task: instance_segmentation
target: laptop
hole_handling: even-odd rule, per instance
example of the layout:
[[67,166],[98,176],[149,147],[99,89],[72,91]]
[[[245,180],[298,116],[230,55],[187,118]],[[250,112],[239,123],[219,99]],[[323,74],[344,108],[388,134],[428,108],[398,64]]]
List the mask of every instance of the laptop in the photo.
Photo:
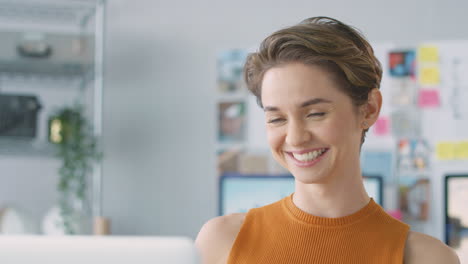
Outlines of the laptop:
[[107,236],[13,236],[4,235],[0,237],[0,264],[65,264],[122,264],[126,263],[131,264],[196,264],[200,263],[199,257],[195,248],[192,240],[184,237],[139,237]]

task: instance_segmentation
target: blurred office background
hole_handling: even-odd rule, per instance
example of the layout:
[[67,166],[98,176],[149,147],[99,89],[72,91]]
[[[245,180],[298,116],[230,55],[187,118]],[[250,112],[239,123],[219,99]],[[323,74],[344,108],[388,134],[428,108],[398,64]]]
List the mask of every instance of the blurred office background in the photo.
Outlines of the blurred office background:
[[[90,60],[94,61],[90,68],[95,74],[84,82],[80,74],[64,77],[59,74],[46,73],[55,77],[30,77],[5,70],[1,75],[0,93],[36,95],[40,102],[36,136],[32,139],[34,147],[3,138],[0,153],[0,208],[15,207],[29,219],[31,232],[42,233],[44,217],[60,198],[56,189],[61,161],[52,155],[54,148],[48,144],[49,120],[56,108],[73,104],[75,97],[84,98],[86,113],[90,121],[102,125],[102,159],[97,191],[90,185],[88,191],[93,194],[90,215],[97,214],[111,220],[110,233],[117,235],[182,235],[194,238],[204,222],[218,215],[219,183],[219,155],[226,146],[221,145],[218,130],[219,112],[229,107],[220,107],[220,103],[230,99],[219,94],[219,55],[228,50],[242,49],[247,51],[255,48],[264,37],[276,30],[296,23],[308,17],[325,15],[339,19],[360,29],[385,59],[389,50],[416,50],[422,43],[445,43],[449,40],[459,44],[457,48],[468,40],[467,18],[468,2],[459,0],[434,1],[304,1],[160,1],[140,0],[136,1],[110,0],[105,2],[103,27],[93,12],[88,26],[80,27],[78,18],[53,21],[10,20],[17,4],[31,5],[33,15],[37,4],[48,1],[8,1],[0,0],[0,15],[6,16],[0,25],[1,32],[19,32],[25,30],[33,40],[35,34],[66,34],[90,37],[87,48],[93,50]],[[444,175],[451,172],[468,174],[468,160],[437,162],[437,136],[429,133],[428,150],[432,161],[425,176],[431,180],[430,214],[422,230],[444,241]],[[248,107],[247,115],[256,115],[255,127],[249,122],[244,141],[237,147],[246,149],[255,154],[267,152],[258,116],[253,107]],[[394,137],[370,136],[367,148],[392,152],[391,169],[396,167],[399,152],[398,144],[411,144]],[[398,209],[397,180],[384,179],[384,184],[389,184],[385,205],[389,211]],[[95,11],[95,1],[62,0],[49,2],[58,7],[81,4],[86,7],[81,9]],[[421,130],[442,129],[435,119],[431,124],[427,112]],[[104,43],[102,75],[96,59],[99,43]],[[233,97],[245,101],[246,106],[252,106],[252,99],[240,93]],[[468,139],[457,134],[442,140],[460,142]],[[102,104],[95,104],[100,99],[94,90],[102,85]],[[102,109],[102,121],[96,121],[97,106]],[[79,12],[78,17],[87,15]],[[385,63],[384,72],[389,70]]]

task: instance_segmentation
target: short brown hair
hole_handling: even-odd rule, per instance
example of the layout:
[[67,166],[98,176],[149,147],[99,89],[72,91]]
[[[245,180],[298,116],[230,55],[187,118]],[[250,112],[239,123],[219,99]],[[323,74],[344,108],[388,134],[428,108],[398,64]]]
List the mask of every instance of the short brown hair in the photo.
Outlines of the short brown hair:
[[[352,99],[353,105],[358,106],[365,104],[368,99],[368,93],[374,88],[380,88],[382,73],[381,64],[375,56],[371,46],[362,34],[358,30],[335,19],[327,17],[312,17],[296,25],[275,32],[266,38],[261,44],[258,52],[249,54],[244,69],[244,78],[248,88],[257,98],[258,103],[262,108],[261,95],[261,85],[265,72],[274,67],[297,62],[309,65],[317,65],[331,73],[339,88]],[[362,143],[364,139],[366,130],[363,134]]]

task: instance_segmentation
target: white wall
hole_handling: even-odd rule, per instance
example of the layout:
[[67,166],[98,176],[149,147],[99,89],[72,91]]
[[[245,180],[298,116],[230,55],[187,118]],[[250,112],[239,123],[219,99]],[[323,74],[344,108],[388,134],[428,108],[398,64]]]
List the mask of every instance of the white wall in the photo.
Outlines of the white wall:
[[112,0],[108,2],[105,100],[104,119],[105,148],[104,175],[104,214],[112,219],[112,230],[114,234],[170,235],[188,235],[194,237],[203,223],[216,215],[217,195],[217,185],[215,171],[215,122],[216,52],[229,48],[248,48],[259,43],[268,34],[282,27],[294,24],[305,18],[320,15],[332,16],[351,24],[362,30],[371,41],[382,42],[391,41],[400,45],[410,45],[426,40],[451,39],[468,39],[468,17],[465,13],[468,8],[468,2],[460,0],[437,1],[433,0],[403,1],[309,1],[246,1],[154,1],[146,0],[134,1]]

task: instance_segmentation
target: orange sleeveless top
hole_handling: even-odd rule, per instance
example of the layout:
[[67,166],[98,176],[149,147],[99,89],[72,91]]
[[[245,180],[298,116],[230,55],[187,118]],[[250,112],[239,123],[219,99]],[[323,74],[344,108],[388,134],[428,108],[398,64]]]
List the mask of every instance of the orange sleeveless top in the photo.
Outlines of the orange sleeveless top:
[[294,205],[291,195],[275,203],[262,207],[250,210],[247,214],[231,250],[228,260],[228,264],[263,264],[290,263],[299,264],[304,263],[335,264],[402,264],[406,239],[409,231],[409,226],[391,217],[372,199],[366,206],[355,213],[348,216],[337,218],[331,218],[317,217],[304,212]]

